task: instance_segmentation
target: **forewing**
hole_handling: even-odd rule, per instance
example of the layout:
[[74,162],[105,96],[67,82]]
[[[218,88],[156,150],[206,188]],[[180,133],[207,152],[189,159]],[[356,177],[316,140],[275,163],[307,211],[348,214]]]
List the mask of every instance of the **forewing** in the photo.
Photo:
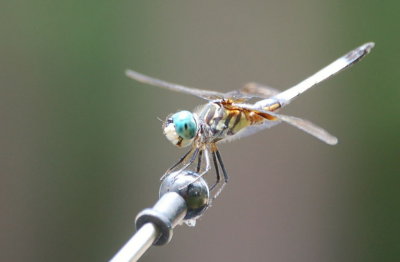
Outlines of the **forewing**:
[[[174,91],[188,94],[192,95],[208,100],[225,99],[229,99],[235,102],[243,102],[254,97],[263,98],[265,97],[258,93],[243,89],[241,90],[236,90],[225,93],[209,90],[199,89],[168,82],[155,78],[148,76],[132,70],[126,70],[126,75],[130,78],[140,82],[159,87],[167,89]],[[264,89],[264,93],[266,92]]]
[[139,73],[130,69],[126,70],[126,75],[130,78],[140,82],[159,87],[168,89],[174,91],[188,94],[200,97],[207,100],[211,100],[224,98],[225,94],[219,92],[208,90],[204,90],[171,83]]
[[223,94],[223,98],[232,100],[234,102],[238,103],[242,103],[248,100],[253,98],[264,99],[279,94],[280,92],[279,90],[256,83],[252,82],[245,84],[241,89],[237,90],[234,90]]

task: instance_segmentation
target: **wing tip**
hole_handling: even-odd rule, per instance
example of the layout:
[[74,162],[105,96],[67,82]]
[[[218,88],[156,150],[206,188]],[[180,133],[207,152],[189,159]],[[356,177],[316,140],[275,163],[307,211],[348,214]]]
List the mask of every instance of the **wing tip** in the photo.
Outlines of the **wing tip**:
[[359,47],[361,48],[358,49],[365,51],[363,52],[369,53],[375,45],[375,43],[373,42],[368,42],[366,43]]
[[126,69],[125,71],[125,75],[130,78],[136,78],[134,77],[138,74],[136,72],[130,69]]
[[137,81],[142,83],[146,83],[148,84],[157,86],[157,84],[153,82],[158,82],[159,80],[145,75],[130,69],[126,69],[125,71],[125,75],[129,78]]
[[338,144],[338,139],[335,137],[331,137],[330,139],[326,141],[326,143],[333,146]]
[[357,62],[363,58],[365,56],[370,53],[370,52],[375,45],[375,43],[373,42],[368,42],[364,44],[346,54],[343,58],[347,61],[348,61],[349,65],[351,65]]

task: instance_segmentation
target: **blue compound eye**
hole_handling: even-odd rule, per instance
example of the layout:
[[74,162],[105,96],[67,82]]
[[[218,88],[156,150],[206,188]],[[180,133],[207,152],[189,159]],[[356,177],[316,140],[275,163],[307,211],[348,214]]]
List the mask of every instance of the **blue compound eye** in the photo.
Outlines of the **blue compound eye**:
[[197,124],[194,117],[192,113],[188,111],[181,111],[171,116],[171,118],[175,126],[176,133],[181,137],[184,139],[192,139],[196,134],[197,128]]

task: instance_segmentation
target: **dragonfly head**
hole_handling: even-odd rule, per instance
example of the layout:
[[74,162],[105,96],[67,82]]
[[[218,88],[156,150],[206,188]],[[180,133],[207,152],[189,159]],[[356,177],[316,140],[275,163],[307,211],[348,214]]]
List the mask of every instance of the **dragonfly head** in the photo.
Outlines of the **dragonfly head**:
[[169,116],[165,122],[163,126],[163,130],[166,137],[170,141],[175,145],[179,147],[185,147],[191,144],[197,133],[198,129],[198,125],[194,114],[188,111],[180,111],[176,113]]

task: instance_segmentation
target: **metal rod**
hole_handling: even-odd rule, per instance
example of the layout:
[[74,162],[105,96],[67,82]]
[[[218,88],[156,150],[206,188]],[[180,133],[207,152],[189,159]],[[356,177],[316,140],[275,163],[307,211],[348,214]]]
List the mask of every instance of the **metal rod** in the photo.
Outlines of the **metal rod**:
[[159,233],[156,226],[152,223],[147,223],[141,227],[132,237],[119,251],[109,262],[133,262],[138,260],[152,245],[159,236]]
[[172,237],[174,228],[185,220],[189,220],[194,225],[193,221],[197,218],[207,209],[209,201],[209,190],[207,184],[202,177],[199,178],[199,174],[188,171],[180,172],[169,174],[163,181],[160,188],[160,198],[152,208],[147,208],[141,211],[135,219],[135,223],[137,231],[109,262],[131,262],[136,261],[153,245],[164,245],[169,243]]

